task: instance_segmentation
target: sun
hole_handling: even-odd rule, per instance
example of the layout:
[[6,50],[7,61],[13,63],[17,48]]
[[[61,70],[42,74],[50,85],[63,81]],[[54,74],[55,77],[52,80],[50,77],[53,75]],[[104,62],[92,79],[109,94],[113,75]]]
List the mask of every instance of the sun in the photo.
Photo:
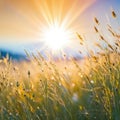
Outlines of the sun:
[[47,46],[48,47],[53,50],[60,50],[67,46],[68,43],[69,45],[70,37],[70,31],[69,31],[62,27],[57,25],[51,25],[50,27],[45,30],[44,35],[44,41]]

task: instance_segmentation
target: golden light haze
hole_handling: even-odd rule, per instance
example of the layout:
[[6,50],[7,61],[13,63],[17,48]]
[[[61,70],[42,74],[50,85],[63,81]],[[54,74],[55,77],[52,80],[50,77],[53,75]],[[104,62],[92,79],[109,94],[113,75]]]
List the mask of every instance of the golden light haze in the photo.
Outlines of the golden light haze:
[[11,42],[15,42],[10,38],[16,38],[13,40],[17,41],[17,38],[21,38],[21,41],[27,42],[34,41],[39,39],[43,30],[43,28],[49,27],[50,25],[55,23],[56,22],[67,29],[75,29],[79,26],[76,21],[78,21],[81,14],[84,11],[91,5],[96,1],[94,0],[49,0],[1,0],[0,3],[0,38],[9,38],[10,43]]

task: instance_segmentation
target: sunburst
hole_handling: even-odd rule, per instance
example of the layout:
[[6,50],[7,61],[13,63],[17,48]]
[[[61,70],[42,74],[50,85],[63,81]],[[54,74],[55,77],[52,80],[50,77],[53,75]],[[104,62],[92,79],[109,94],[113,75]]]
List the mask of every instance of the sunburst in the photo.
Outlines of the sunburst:
[[74,33],[74,32],[78,31],[78,27],[80,27],[76,22],[80,16],[80,15],[86,8],[92,4],[95,0],[91,0],[91,2],[88,1],[90,0],[85,0],[85,2],[84,2],[81,0],[75,0],[73,3],[73,0],[54,0],[48,1],[50,0],[45,0],[40,8],[41,13],[44,21],[41,25],[41,33],[42,39],[39,40],[41,40],[45,43],[45,47],[49,48],[53,51],[56,52],[60,51],[64,51],[64,48],[71,47],[75,46],[74,45],[73,41],[75,42],[76,37]]
[[12,6],[16,7],[18,13],[26,20],[24,24],[24,26],[20,26],[16,28],[21,28],[24,35],[26,35],[25,31],[27,31],[27,36],[29,33],[29,37],[32,39],[28,42],[33,42],[33,41],[41,44],[42,42],[42,47],[38,48],[41,50],[46,50],[44,49],[49,48],[53,51],[59,51],[63,50],[68,46],[74,48],[76,47],[75,42],[76,36],[74,33],[78,32],[81,28],[83,32],[84,27],[82,29],[78,23],[80,23],[80,15],[92,4],[97,0],[94,0],[51,0],[32,0],[28,3],[24,1],[25,6],[27,4],[28,4],[28,8],[27,5],[25,8],[22,3],[23,2],[19,2],[22,4],[17,4],[18,2],[11,3]]
[[71,34],[70,30],[66,30],[66,29],[60,26],[53,24],[55,25],[53,25],[48,28],[47,29],[43,34],[43,38],[46,45],[48,47],[53,50],[57,51],[63,49],[66,45],[70,43],[70,36],[71,36],[70,32]]

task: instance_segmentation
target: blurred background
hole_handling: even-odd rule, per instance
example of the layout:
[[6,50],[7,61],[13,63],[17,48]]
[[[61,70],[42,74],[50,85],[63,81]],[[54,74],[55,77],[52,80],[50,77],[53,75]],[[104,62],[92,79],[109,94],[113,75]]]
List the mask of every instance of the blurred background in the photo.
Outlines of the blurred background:
[[[103,28],[105,23],[106,24],[110,22],[114,27],[118,26],[119,20],[120,20],[118,17],[118,23],[114,23],[114,21],[110,21],[109,18],[112,9],[114,9],[118,15],[120,12],[115,10],[120,10],[119,5],[120,5],[120,1],[118,0],[73,0],[39,0],[18,0],[20,1],[14,0],[0,0],[0,51],[1,51],[5,54],[6,52],[10,52],[11,54],[18,55],[25,55],[25,51],[23,50],[26,50],[30,52],[34,52],[37,50],[44,54],[44,52],[50,51],[50,50],[45,44],[43,37],[46,28],[53,24],[57,21],[59,25],[60,26],[64,26],[66,30],[71,30],[72,32],[70,33],[71,39],[70,38],[71,43],[67,45],[63,48],[63,51],[67,54],[73,55],[76,56],[78,51],[79,51],[83,50],[83,54],[84,52],[83,46],[80,47],[78,38],[76,36],[76,32],[77,32],[85,37],[88,44],[89,46],[90,47],[94,49],[92,44],[94,40],[96,40],[94,33],[95,33],[93,29],[94,25],[93,19],[96,17],[101,21],[102,25]],[[89,36],[89,38],[86,37],[87,36]],[[104,17],[102,16],[105,15]]]

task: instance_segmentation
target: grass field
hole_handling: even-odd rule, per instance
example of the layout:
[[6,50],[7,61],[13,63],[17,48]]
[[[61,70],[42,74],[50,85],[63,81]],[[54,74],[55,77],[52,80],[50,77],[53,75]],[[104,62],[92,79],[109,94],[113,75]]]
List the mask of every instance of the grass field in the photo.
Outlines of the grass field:
[[[97,42],[95,46],[99,48],[101,52],[97,53],[88,51],[90,56],[85,59],[77,61],[71,58],[68,62],[64,57],[64,60],[58,61],[51,61],[46,60],[40,55],[32,56],[30,62],[25,62],[17,63],[10,61],[8,57],[0,60],[0,120],[120,120],[120,30],[117,34],[112,28],[112,26],[108,25],[108,31],[110,35],[114,42],[112,45],[109,43],[109,39],[105,39],[103,34],[99,31],[99,20],[95,17],[95,25],[94,29],[100,40],[106,44],[105,48]],[[112,11],[113,19],[118,19],[114,11]],[[78,35],[81,43],[85,41]]]

